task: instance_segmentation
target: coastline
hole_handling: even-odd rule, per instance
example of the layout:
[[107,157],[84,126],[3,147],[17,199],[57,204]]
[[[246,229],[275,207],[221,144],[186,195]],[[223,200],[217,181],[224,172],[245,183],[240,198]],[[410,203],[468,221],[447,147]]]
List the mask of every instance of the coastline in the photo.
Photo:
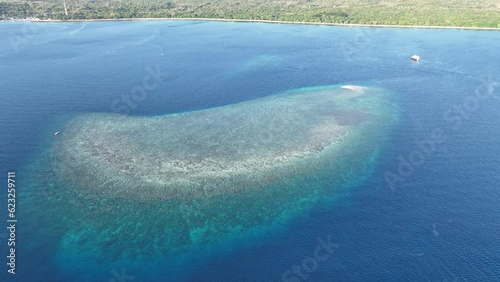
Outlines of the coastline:
[[71,20],[56,20],[28,19],[24,20],[22,19],[8,20],[11,21],[26,21],[34,23],[47,22],[96,22],[119,21],[166,21],[170,20],[179,21],[205,21],[228,22],[240,22],[259,23],[282,24],[318,25],[321,26],[333,26],[356,27],[366,27],[389,28],[400,28],[423,29],[441,29],[466,30],[500,31],[500,28],[486,27],[471,27],[449,26],[432,26],[410,25],[397,25],[375,24],[354,24],[334,23],[312,22],[279,21],[275,20],[260,20],[238,19],[207,18],[123,18],[121,19],[93,19]]

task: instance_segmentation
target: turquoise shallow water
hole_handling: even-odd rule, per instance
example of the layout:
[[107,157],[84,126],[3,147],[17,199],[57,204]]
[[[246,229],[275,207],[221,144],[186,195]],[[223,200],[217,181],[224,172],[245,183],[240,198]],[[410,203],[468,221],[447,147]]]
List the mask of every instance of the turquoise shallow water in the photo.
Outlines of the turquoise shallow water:
[[[148,272],[159,272],[159,276],[179,279],[200,253],[208,260],[227,255],[251,241],[255,244],[271,233],[284,235],[290,222],[314,208],[334,201],[337,194],[360,184],[369,177],[391,129],[397,122],[398,114],[393,95],[382,89],[362,86],[325,86],[293,90],[263,98],[206,110],[154,117],[129,117],[105,114],[83,114],[61,124],[60,135],[32,166],[30,182],[35,184],[22,196],[36,212],[29,220],[41,225],[37,231],[39,239],[50,239],[56,246],[53,263],[62,279],[86,281],[121,265],[147,266]],[[159,265],[177,265],[177,269],[164,269]]]
[[[498,33],[473,31],[378,29],[232,23],[154,21],[150,22],[77,23],[44,24],[2,23],[0,49],[0,84],[4,101],[0,106],[3,125],[0,130],[1,159],[7,168],[17,170],[19,186],[19,247],[18,274],[14,277],[1,274],[8,281],[110,281],[123,270],[137,281],[275,281],[313,254],[319,239],[335,241],[335,251],[306,277],[312,281],[353,280],[494,280],[499,276],[498,231],[499,214],[498,171],[498,100],[490,96],[464,115],[445,114],[456,105],[464,105],[476,91],[485,91],[482,80],[499,78],[497,47],[500,40]],[[152,223],[164,207],[160,202],[131,205],[130,200],[98,198],[102,202],[93,202],[73,185],[61,186],[49,166],[40,166],[40,162],[50,160],[49,148],[55,143],[53,134],[75,117],[123,112],[132,117],[165,115],[233,105],[298,88],[347,84],[357,84],[384,89],[398,109],[399,125],[377,139],[365,134],[355,139],[360,144],[383,145],[361,161],[353,159],[342,164],[356,169],[352,175],[343,175],[344,187],[335,193],[335,201],[314,201],[313,207],[297,213],[276,225],[269,220],[262,228],[241,230],[219,242],[212,241],[170,252],[155,253],[165,242],[153,242],[164,230],[165,224],[145,224],[144,217]],[[400,156],[407,158],[434,129],[442,129],[448,138],[392,191],[384,179],[385,171],[397,172]],[[301,185],[307,188],[333,186],[337,178],[326,168],[314,172]],[[164,75],[156,86],[152,85],[133,102],[128,100],[137,86],[144,86],[144,78],[158,67]],[[16,35],[25,37],[22,44],[13,46],[8,39]],[[412,64],[408,58],[416,52],[422,56],[420,64]],[[119,225],[134,232],[113,233]],[[33,168],[47,168],[39,175],[33,175]],[[235,208],[246,204],[234,196]],[[228,200],[218,204],[227,210]],[[6,239],[0,238],[3,251]],[[56,193],[64,187],[67,193]]]

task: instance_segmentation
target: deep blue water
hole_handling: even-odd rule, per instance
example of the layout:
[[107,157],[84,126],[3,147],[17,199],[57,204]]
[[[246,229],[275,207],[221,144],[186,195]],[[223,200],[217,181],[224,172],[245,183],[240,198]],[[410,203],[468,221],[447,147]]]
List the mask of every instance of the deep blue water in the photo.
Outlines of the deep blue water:
[[[500,167],[500,110],[500,84],[496,85],[490,81],[500,81],[500,34],[496,32],[449,30],[382,29],[291,25],[173,21],[143,22],[45,23],[0,23],[0,121],[0,159],[4,184],[7,170],[17,170],[18,191],[30,185],[24,183],[26,168],[52,138],[59,122],[67,116],[88,112],[113,112],[113,102],[127,96],[135,86],[141,85],[149,67],[168,73],[164,82],[148,92],[145,100],[127,107],[131,115],[155,115],[214,107],[252,99],[299,87],[352,83],[372,84],[386,88],[397,95],[402,119],[391,134],[373,174],[364,184],[346,192],[331,206],[319,207],[293,222],[282,235],[266,236],[255,242],[242,242],[228,253],[204,259],[204,255],[195,256],[182,267],[186,281],[280,281],[284,273],[314,254],[318,239],[330,237],[337,247],[326,260],[318,262],[316,269],[301,279],[312,281],[498,281],[500,277]],[[15,277],[6,273],[8,267],[2,262],[1,281],[50,281],[63,279],[52,261],[50,240],[43,246],[32,246],[37,240],[19,218],[17,235],[19,256]],[[419,151],[417,143],[429,138],[434,130],[441,130],[446,137],[410,174],[390,189],[385,177],[387,171],[397,173],[401,157],[408,159],[412,152]],[[170,281],[172,277],[161,276],[161,271],[140,271],[141,267],[123,265],[136,281]],[[1,191],[1,219],[6,219],[5,187]],[[92,277],[91,281],[110,281],[114,278],[111,268],[109,274]],[[30,209],[18,198],[19,214],[29,214]],[[7,254],[6,237],[0,237],[3,261]],[[410,62],[409,57],[414,54],[422,55],[419,63]],[[459,113],[464,106],[469,109]]]

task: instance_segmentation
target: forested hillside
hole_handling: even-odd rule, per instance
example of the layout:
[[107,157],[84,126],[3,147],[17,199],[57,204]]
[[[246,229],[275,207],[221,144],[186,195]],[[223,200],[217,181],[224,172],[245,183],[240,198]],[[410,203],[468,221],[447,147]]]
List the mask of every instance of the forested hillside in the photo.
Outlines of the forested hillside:
[[475,27],[491,27],[500,28],[500,0],[387,0],[383,1],[375,0],[279,0],[275,1],[263,0],[164,0],[42,0],[32,1],[10,0],[0,0],[0,18],[5,19],[15,18],[19,19],[33,17],[43,19],[58,19],[62,20],[77,19],[108,19],[131,18],[212,18],[235,19],[274,20],[302,22],[344,23],[367,24],[460,26]]

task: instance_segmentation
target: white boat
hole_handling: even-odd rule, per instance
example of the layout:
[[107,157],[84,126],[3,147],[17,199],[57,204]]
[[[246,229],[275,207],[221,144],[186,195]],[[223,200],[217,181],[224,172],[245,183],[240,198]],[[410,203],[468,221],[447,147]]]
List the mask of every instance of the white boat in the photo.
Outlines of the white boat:
[[420,56],[416,55],[412,55],[414,56],[411,56],[411,60],[417,62],[420,60]]

